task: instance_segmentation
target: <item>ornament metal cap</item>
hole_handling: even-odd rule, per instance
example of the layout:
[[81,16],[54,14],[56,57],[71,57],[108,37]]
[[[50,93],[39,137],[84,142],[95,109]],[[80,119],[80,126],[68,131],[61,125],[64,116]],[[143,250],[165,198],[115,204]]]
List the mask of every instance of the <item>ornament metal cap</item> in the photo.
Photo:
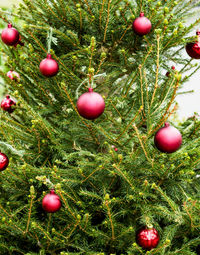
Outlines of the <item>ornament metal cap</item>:
[[147,224],[147,229],[153,229],[153,225],[151,224]]
[[50,194],[55,194],[55,190],[53,189],[51,189],[50,192]]
[[88,88],[89,93],[90,92],[93,92],[93,88],[89,87],[91,88]]
[[141,12],[139,16],[142,17],[144,17],[144,12]]
[[48,59],[52,59],[52,58],[51,54],[48,53],[46,58]]
[[164,127],[169,127],[171,125],[167,122],[166,121],[164,125],[166,126]]

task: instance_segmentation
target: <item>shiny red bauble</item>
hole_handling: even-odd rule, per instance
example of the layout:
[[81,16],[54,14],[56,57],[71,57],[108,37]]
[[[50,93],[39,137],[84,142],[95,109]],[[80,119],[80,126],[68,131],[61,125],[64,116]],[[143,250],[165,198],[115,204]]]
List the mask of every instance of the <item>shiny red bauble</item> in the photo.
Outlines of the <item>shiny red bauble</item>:
[[40,68],[40,72],[45,76],[47,77],[51,77],[55,76],[58,72],[59,70],[59,66],[57,62],[53,59],[52,58],[51,54],[47,54],[47,57],[41,61],[39,68]]
[[17,72],[10,70],[11,71],[7,72],[7,77],[8,77],[12,80],[19,81],[20,80],[20,76]]
[[11,107],[14,105],[16,105],[16,102],[15,101],[11,99],[9,95],[7,95],[5,99],[3,99],[1,103],[1,107],[3,110],[9,112],[7,113],[11,113],[15,110]]
[[198,37],[198,41],[197,41],[193,43],[188,43],[186,46],[186,51],[188,55],[192,58],[196,59],[200,59],[200,36],[199,38],[200,34],[200,31],[197,31],[196,33]]
[[158,232],[155,228],[147,229],[149,228],[141,228],[137,233],[137,237],[136,237],[138,245],[142,247],[143,249],[150,250],[156,247],[157,247],[158,244],[160,239]]
[[180,147],[182,143],[182,138],[181,134],[178,129],[177,129],[174,127],[169,125],[169,123],[165,123],[165,126],[159,129],[155,135],[154,139],[155,145],[161,152],[170,153],[177,151]]
[[7,45],[12,46],[16,44],[19,40],[19,33],[15,28],[14,29],[10,23],[8,24],[8,28],[4,29],[1,34],[1,38],[3,42]]
[[6,169],[9,163],[9,159],[8,158],[5,154],[0,152],[0,171],[2,171]]
[[53,213],[58,211],[61,208],[62,204],[60,200],[60,198],[56,193],[55,195],[55,191],[52,189],[50,192],[50,194],[45,195],[42,201],[42,206],[45,211],[49,213]]
[[138,35],[145,35],[149,33],[151,29],[152,26],[150,21],[149,19],[145,17],[143,12],[141,12],[139,17],[136,18],[133,22],[132,27],[134,32]]
[[91,120],[98,118],[104,111],[105,107],[105,103],[104,100],[101,95],[95,92],[94,93],[92,88],[89,88],[89,91],[85,93],[80,96],[77,102],[77,108],[80,115],[85,118]]

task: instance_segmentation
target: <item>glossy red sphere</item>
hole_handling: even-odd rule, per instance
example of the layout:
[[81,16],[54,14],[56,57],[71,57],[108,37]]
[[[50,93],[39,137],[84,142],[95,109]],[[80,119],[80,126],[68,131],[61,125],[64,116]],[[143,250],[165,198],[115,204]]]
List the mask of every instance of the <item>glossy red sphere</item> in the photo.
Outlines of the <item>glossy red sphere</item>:
[[56,195],[54,190],[52,190],[51,189],[50,194],[45,195],[42,201],[42,206],[45,211],[49,213],[53,213],[58,211],[61,207],[62,203],[61,205],[60,197],[57,194]]
[[145,17],[143,12],[141,12],[139,17],[137,17],[134,21],[132,25],[133,31],[138,35],[145,35],[149,33],[151,29],[152,26],[150,21],[149,19]]
[[15,110],[11,107],[14,105],[16,105],[15,101],[11,99],[9,95],[7,95],[5,99],[3,99],[1,103],[1,107],[3,110],[9,112],[7,113],[11,113]]
[[165,123],[165,127],[160,128],[155,135],[154,139],[155,145],[161,152],[171,153],[174,152],[179,149],[182,143],[182,138],[181,134],[178,129],[177,129],[174,127],[169,125],[169,123]]
[[53,59],[52,60],[51,54],[47,54],[47,57],[41,61],[39,68],[40,68],[40,72],[45,76],[47,77],[51,77],[55,76],[58,72],[59,70],[59,66],[57,62]]
[[7,76],[12,80],[19,81],[20,80],[20,76],[17,72],[13,71],[9,71],[8,73],[7,71]]
[[0,152],[0,171],[2,171],[6,169],[9,163],[9,159],[8,158],[5,154]]
[[105,104],[104,100],[101,95],[95,92],[90,88],[88,92],[85,93],[80,96],[77,102],[77,108],[80,115],[85,118],[88,119],[92,120],[97,118],[103,113],[105,108]]
[[8,28],[4,29],[1,34],[1,38],[3,42],[7,45],[12,46],[16,44],[18,42],[19,38],[19,32],[14,28],[13,28],[11,24],[8,24]]
[[194,43],[188,43],[186,46],[186,51],[188,55],[192,58],[196,59],[200,59],[200,42],[196,42]]
[[142,229],[138,231],[137,236],[137,241],[138,245],[147,250],[150,250],[156,247],[157,247],[158,244],[160,239],[159,235],[156,229],[154,228],[149,229],[145,228],[142,228]]
[[200,32],[198,29],[196,33],[196,34],[198,37],[198,41],[190,43],[189,42],[186,46],[186,51],[188,55],[192,58],[196,59],[200,59]]

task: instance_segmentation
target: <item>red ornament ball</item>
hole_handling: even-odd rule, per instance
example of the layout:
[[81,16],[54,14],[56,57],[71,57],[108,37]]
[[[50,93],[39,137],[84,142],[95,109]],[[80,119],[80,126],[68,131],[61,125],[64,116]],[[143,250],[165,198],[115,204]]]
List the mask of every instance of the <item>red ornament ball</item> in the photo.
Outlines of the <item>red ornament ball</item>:
[[45,211],[49,213],[53,213],[58,211],[60,209],[62,204],[61,203],[60,198],[56,193],[55,195],[55,191],[52,189],[50,192],[50,194],[45,195],[42,201],[42,206]]
[[105,103],[104,100],[101,95],[95,92],[94,93],[92,88],[89,88],[89,91],[85,93],[80,96],[77,102],[77,108],[80,115],[85,118],[91,120],[98,118],[104,111],[105,107]]
[[200,59],[200,36],[199,38],[200,34],[200,31],[197,30],[196,34],[198,35],[198,41],[197,41],[193,43],[188,43],[186,46],[186,51],[188,55],[192,58],[196,59]]
[[138,245],[147,250],[150,250],[156,247],[157,247],[158,244],[160,239],[159,235],[156,229],[154,228],[149,229],[147,228],[141,228],[137,233],[137,237],[136,237]]
[[16,105],[16,102],[15,101],[11,99],[9,95],[7,95],[5,99],[3,99],[1,103],[1,107],[3,110],[9,112],[7,113],[11,113],[15,110],[11,107],[14,105]]
[[59,66],[57,62],[53,59],[52,58],[51,54],[47,54],[47,57],[41,61],[39,68],[40,68],[40,72],[45,76],[47,77],[51,77],[55,76],[58,72],[59,70]]
[[0,171],[2,171],[6,169],[9,163],[9,159],[8,158],[5,154],[0,152]]
[[178,150],[182,143],[182,137],[180,132],[174,127],[169,125],[169,123],[165,123],[165,126],[159,129],[155,135],[154,139],[155,145],[157,148],[157,149],[161,151],[161,152],[170,153],[174,152]]
[[143,12],[141,12],[139,17],[136,18],[133,22],[132,26],[133,30],[137,35],[141,35],[142,36],[148,34],[150,31],[152,26],[150,21],[149,19],[145,17]]
[[7,72],[7,77],[8,77],[12,80],[19,81],[20,80],[20,76],[17,72],[10,70],[11,71]]
[[1,38],[3,42],[7,45],[12,46],[16,44],[19,40],[19,33],[16,29],[11,26],[13,25],[9,23],[8,26],[8,28],[4,29],[1,34]]

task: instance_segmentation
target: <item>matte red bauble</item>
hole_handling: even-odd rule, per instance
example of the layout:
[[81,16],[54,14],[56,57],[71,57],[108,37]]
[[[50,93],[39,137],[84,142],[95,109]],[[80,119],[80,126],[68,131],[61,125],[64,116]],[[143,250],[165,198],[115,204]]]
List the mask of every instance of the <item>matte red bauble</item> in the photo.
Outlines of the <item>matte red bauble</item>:
[[0,171],[2,171],[6,169],[9,163],[9,159],[8,158],[5,154],[0,152]]
[[17,72],[13,71],[9,71],[8,73],[7,71],[7,76],[12,80],[19,81],[20,80],[20,76]]
[[11,107],[14,105],[16,105],[15,101],[11,99],[9,95],[7,95],[5,99],[2,100],[1,104],[1,108],[5,111],[9,112],[10,113],[11,113],[15,110]]
[[89,88],[89,91],[85,93],[80,96],[77,102],[77,108],[80,115],[85,118],[88,119],[92,120],[97,118],[103,113],[105,108],[105,104],[104,100],[101,95],[95,92],[94,93],[92,88]]
[[50,192],[50,194],[45,195],[42,201],[42,206],[45,211],[49,213],[53,213],[58,211],[60,209],[62,204],[61,203],[60,198],[56,193],[55,195],[55,191],[52,189]]
[[133,23],[132,27],[134,32],[138,35],[145,35],[149,33],[151,29],[152,26],[150,21],[149,19],[145,17],[143,12],[141,12],[139,17],[136,18]]
[[165,126],[159,129],[155,135],[154,141],[157,148],[158,149],[162,152],[171,153],[176,151],[177,150],[178,150],[182,143],[182,137],[180,132],[174,127],[169,125],[169,123],[165,123]]
[[136,237],[138,245],[147,250],[150,250],[156,247],[157,247],[158,244],[160,239],[159,235],[156,229],[154,228],[149,229],[147,228],[141,228],[137,233],[137,237]]
[[1,34],[1,38],[3,42],[7,45],[12,46],[16,44],[18,42],[19,38],[19,33],[15,28],[14,29],[10,23],[8,24],[8,28],[4,29]]
[[188,55],[192,58],[196,59],[200,59],[200,31],[197,31],[196,33],[198,36],[198,41],[197,41],[193,43],[188,43],[186,46],[186,51]]
[[47,57],[41,61],[39,68],[40,68],[40,71],[44,76],[49,77],[55,76],[58,72],[59,70],[59,66],[57,62],[53,59],[52,58],[51,54],[47,54]]

